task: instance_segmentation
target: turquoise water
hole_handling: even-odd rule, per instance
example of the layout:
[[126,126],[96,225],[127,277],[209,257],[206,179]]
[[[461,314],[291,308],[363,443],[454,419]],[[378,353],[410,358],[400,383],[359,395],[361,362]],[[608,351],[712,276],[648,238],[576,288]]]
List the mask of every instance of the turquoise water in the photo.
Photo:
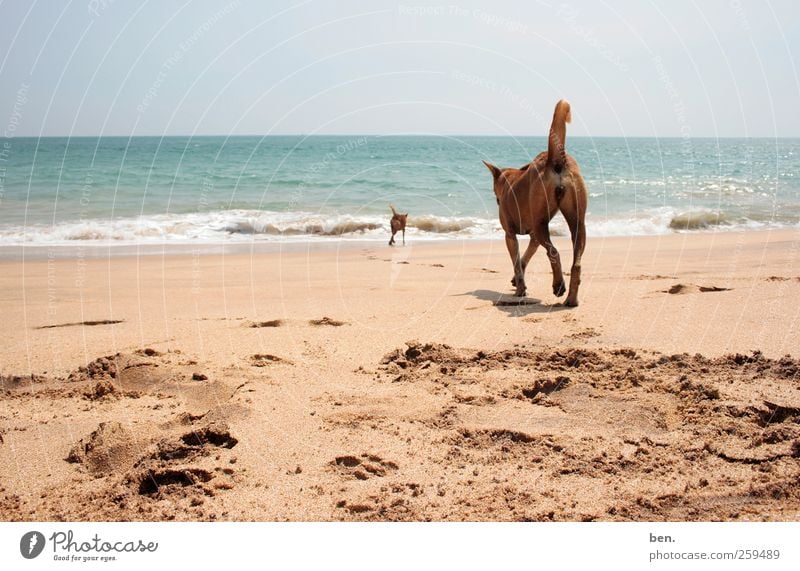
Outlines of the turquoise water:
[[[500,236],[490,176],[481,163],[481,158],[502,166],[521,166],[546,147],[544,137],[433,137],[284,136],[279,137],[57,138],[13,138],[0,143],[0,245],[22,244],[203,242],[356,239],[386,239],[390,202],[410,214],[410,235],[432,239]],[[572,137],[567,140],[568,151],[579,161],[590,193],[587,227],[590,235],[629,235],[795,226],[800,224],[800,139],[640,139]]]

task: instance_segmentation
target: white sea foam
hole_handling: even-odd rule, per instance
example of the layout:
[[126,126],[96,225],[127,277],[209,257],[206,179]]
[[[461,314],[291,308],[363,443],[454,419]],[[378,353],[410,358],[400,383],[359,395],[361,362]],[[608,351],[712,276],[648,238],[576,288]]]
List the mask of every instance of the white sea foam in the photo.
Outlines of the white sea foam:
[[[108,220],[88,220],[58,223],[54,225],[0,226],[0,245],[136,244],[229,243],[284,241],[290,242],[339,239],[385,241],[389,233],[389,217],[375,214],[360,215],[301,212],[275,212],[251,210],[227,210],[199,213],[154,215]],[[743,219],[708,211],[681,212],[670,208],[657,208],[635,214],[604,216],[587,214],[587,231],[592,236],[624,236],[669,234],[678,231],[718,231],[787,226],[783,224]],[[426,240],[449,239],[482,239],[503,237],[498,218],[456,217],[411,214],[408,221],[407,236]],[[568,229],[562,217],[558,214],[551,224],[553,235],[568,235]]]
[[[89,220],[59,223],[54,225],[0,226],[0,245],[47,244],[74,244],[78,242],[125,244],[154,243],[188,243],[203,242],[214,243],[264,241],[300,241],[322,239],[384,240],[389,232],[389,216],[371,215],[323,214],[304,212],[273,212],[249,210],[229,210],[201,213],[153,215],[109,220]],[[426,215],[409,218],[407,233],[412,232],[426,239],[446,238],[451,236],[470,237],[489,237],[500,230],[500,224],[495,220],[466,217],[445,217]]]

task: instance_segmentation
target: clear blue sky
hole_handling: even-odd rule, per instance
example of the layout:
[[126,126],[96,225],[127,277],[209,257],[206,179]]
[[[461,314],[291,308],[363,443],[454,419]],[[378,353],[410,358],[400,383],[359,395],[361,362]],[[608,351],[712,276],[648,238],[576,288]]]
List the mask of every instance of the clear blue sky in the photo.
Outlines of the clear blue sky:
[[796,1],[592,1],[446,2],[362,0],[341,2],[317,0],[284,2],[235,0],[208,2],[93,0],[75,2],[4,0],[0,8],[0,136],[348,133],[513,134],[545,134],[555,101],[563,96],[573,103],[572,136],[800,136],[800,82],[796,58],[800,58],[800,9]]

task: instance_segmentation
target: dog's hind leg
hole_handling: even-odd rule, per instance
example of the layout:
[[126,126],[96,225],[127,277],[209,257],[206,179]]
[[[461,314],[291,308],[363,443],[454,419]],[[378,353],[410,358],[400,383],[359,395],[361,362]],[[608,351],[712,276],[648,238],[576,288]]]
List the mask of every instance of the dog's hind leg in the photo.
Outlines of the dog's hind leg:
[[538,224],[534,232],[534,236],[537,242],[542,245],[545,249],[552,268],[553,276],[552,289],[555,296],[559,297],[566,292],[566,287],[563,275],[559,253],[552,242],[549,231],[549,221],[545,220]]
[[586,233],[583,213],[585,212],[585,207],[581,208],[577,207],[576,201],[572,200],[562,204],[562,213],[569,227],[573,244],[573,259],[570,274],[569,292],[564,305],[572,307],[578,306],[578,292],[581,280],[581,259],[584,251],[586,240]]
[[526,287],[524,279],[524,271],[522,261],[519,254],[519,243],[516,235],[507,233],[505,237],[506,244],[512,263],[514,271],[514,277],[512,281],[516,288],[515,295],[519,297],[524,297],[526,293]]
[[[530,235],[530,241],[527,248],[522,257],[522,271],[523,276],[529,263],[532,257],[535,253],[539,245],[536,241],[533,235]],[[516,276],[513,276],[511,282],[513,286],[516,286]]]
[[393,246],[395,243],[395,237],[394,239],[395,233],[393,232],[392,234],[388,245],[391,246]]
[[405,247],[405,227],[403,227],[402,232],[402,238],[403,244]]

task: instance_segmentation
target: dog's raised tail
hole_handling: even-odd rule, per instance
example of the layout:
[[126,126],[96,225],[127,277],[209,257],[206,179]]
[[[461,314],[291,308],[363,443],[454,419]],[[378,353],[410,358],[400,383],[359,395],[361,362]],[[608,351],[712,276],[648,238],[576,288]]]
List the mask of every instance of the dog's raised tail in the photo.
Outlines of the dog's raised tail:
[[398,213],[393,205],[390,205],[390,207],[394,216],[398,216]]
[[562,99],[556,105],[550,130],[548,146],[547,164],[553,168],[557,173],[561,173],[564,167],[566,160],[565,140],[566,136],[566,123],[571,122],[571,109],[570,105],[566,100]]

